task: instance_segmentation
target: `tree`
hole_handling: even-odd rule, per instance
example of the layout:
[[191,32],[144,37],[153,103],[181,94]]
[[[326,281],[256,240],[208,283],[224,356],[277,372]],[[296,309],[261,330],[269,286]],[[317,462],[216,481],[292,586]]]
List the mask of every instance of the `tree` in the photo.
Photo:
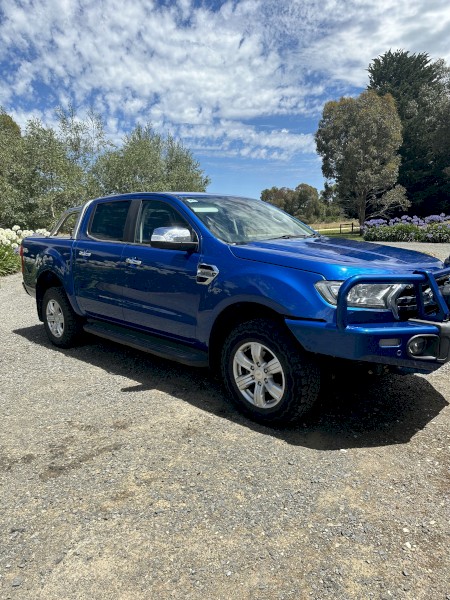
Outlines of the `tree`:
[[401,124],[396,108],[394,99],[389,95],[382,97],[371,91],[366,91],[356,98],[342,98],[338,101],[326,102],[316,135],[317,152],[322,156],[322,172],[327,179],[335,182],[337,195],[343,207],[351,215],[356,214],[362,226],[367,214],[386,213],[395,206],[407,207],[409,203],[400,190],[386,197],[385,194],[394,187],[397,180],[400,161],[400,157],[397,153],[402,141]]
[[261,199],[274,205],[280,208],[286,212],[296,217],[302,207],[299,203],[298,196],[293,189],[285,187],[280,188],[276,187],[271,187],[273,188],[263,190],[261,193]]
[[94,173],[99,187],[104,194],[137,191],[159,191],[163,190],[174,191],[178,190],[189,191],[205,191],[210,180],[203,173],[198,162],[194,159],[191,152],[169,135],[165,137],[155,132],[149,124],[144,127],[139,125],[125,138],[122,148],[105,152],[99,159],[94,169]]
[[449,181],[450,175],[450,101],[443,102],[436,112],[436,127],[431,140],[437,169],[445,175],[444,183],[441,189],[442,194],[450,197]]
[[20,129],[10,116],[0,111],[0,222],[8,227],[16,224],[28,228],[50,227],[61,213],[68,207],[82,203],[87,199],[98,194],[94,186],[90,185],[92,181],[90,170],[95,157],[87,158],[88,152],[93,146],[94,142],[87,129],[86,122],[76,119],[72,110],[69,120],[64,116],[63,111],[58,111],[59,125],[58,129],[46,127],[37,119],[29,120],[22,135]]
[[26,177],[24,164],[25,158],[23,141],[20,128],[14,120],[0,108],[0,226],[10,226],[14,224],[12,221],[16,210],[20,207],[23,196],[21,189],[23,182]]
[[10,135],[17,138],[21,137],[21,131],[19,125],[15,122],[11,116],[6,113],[3,109],[0,109],[0,134]]
[[56,220],[62,212],[71,206],[78,204],[83,201],[83,169],[72,161],[68,155],[66,147],[62,140],[58,138],[57,132],[51,128],[44,127],[39,120],[30,120],[27,125],[23,141],[25,159],[24,163],[26,175],[21,187],[23,199],[20,209],[16,214],[16,223],[21,224],[31,224],[33,228],[40,227],[49,228]]
[[319,194],[317,189],[305,183],[301,183],[294,189],[284,187],[280,188],[274,187],[261,191],[261,198],[262,200],[273,204],[299,219],[307,223],[317,222],[327,219],[330,215],[339,215],[339,210],[335,210],[324,196]]
[[114,144],[107,139],[103,119],[91,109],[83,119],[78,117],[73,107],[69,106],[66,110],[61,107],[56,110],[58,121],[57,136],[65,146],[67,157],[72,164],[80,169],[79,192],[80,202],[101,195],[101,190],[94,175],[95,165],[106,150],[114,148]]
[[399,183],[405,187],[414,207],[414,211],[422,215],[446,209],[450,192],[450,179],[446,170],[447,164],[445,145],[443,138],[439,133],[447,117],[443,118],[450,104],[449,69],[441,58],[433,62],[426,53],[411,54],[407,51],[399,50],[394,52],[390,50],[381,56],[373,60],[368,69],[369,75],[369,90],[374,90],[381,96],[391,94],[396,102],[403,129],[403,141],[400,148],[401,162],[399,173]]
[[24,228],[50,227],[61,213],[68,207],[81,204],[87,199],[101,195],[134,191],[154,191],[163,190],[204,191],[210,182],[189,150],[171,136],[163,136],[153,131],[150,125],[136,127],[124,140],[122,147],[117,148],[107,140],[101,118],[91,111],[84,119],[77,118],[73,108],[57,110],[58,128],[45,127],[39,120],[29,120],[23,133],[13,119],[0,108],[0,224],[7,227],[17,224]]
[[305,183],[300,183],[295,189],[298,198],[299,204],[302,208],[299,212],[299,218],[307,223],[309,223],[322,220],[324,213],[324,207],[320,200],[319,194],[316,188]]
[[341,220],[345,218],[344,212],[339,202],[337,194],[336,183],[332,184],[325,182],[324,189],[320,193],[320,198],[323,208],[323,215],[322,220],[328,222]]

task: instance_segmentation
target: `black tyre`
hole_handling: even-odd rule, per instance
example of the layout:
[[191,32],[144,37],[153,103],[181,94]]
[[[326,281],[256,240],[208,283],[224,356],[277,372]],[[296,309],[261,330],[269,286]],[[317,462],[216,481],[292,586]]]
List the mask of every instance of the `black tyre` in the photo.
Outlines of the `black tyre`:
[[68,348],[74,345],[78,340],[82,330],[82,325],[80,319],[73,310],[62,287],[54,287],[48,289],[45,293],[43,299],[42,313],[45,329],[49,340],[55,345],[62,348]]
[[256,319],[242,324],[232,331],[226,340],[223,348],[221,365],[223,379],[233,401],[237,407],[252,419],[265,424],[284,424],[295,422],[311,408],[318,397],[320,385],[320,368],[301,348],[287,331],[273,321],[262,319]]

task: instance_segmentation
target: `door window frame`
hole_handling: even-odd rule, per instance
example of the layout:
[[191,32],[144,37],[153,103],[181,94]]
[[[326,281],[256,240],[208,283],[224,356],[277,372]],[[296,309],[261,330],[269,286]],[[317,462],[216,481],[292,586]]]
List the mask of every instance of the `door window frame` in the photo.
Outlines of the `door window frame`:
[[[130,223],[129,236],[129,242],[127,243],[144,248],[149,248],[160,251],[167,251],[167,249],[157,248],[151,245],[151,242],[143,242],[137,241],[136,236],[138,227],[139,227],[144,205],[146,203],[159,203],[164,205],[179,215],[180,219],[186,224],[186,228],[190,230],[195,237],[194,241],[198,242],[198,248],[195,252],[200,252],[200,245],[201,237],[198,231],[186,215],[181,211],[179,207],[167,202],[165,198],[155,197],[157,198],[143,198],[139,200],[133,200],[134,205],[131,210],[133,214],[133,222]],[[186,252],[186,250],[177,250],[181,252]]]
[[[91,214],[87,225],[86,236],[90,239],[94,241],[113,243],[125,244],[129,243],[130,237],[130,229],[134,217],[133,204],[133,200],[129,198],[119,200],[113,199],[106,199],[103,201],[97,202],[95,207]],[[97,210],[100,205],[107,204],[116,204],[122,202],[129,203],[128,210],[123,232],[123,239],[121,240],[114,238],[99,238],[92,234],[91,227]]]

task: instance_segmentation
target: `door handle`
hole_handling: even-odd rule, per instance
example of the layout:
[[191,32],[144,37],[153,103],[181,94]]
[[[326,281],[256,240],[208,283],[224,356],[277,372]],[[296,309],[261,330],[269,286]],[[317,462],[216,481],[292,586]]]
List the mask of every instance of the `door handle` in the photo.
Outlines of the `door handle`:
[[130,265],[141,265],[142,261],[135,258],[126,258],[125,262]]
[[79,252],[79,256],[87,257],[91,256],[91,252],[87,250],[80,250]]

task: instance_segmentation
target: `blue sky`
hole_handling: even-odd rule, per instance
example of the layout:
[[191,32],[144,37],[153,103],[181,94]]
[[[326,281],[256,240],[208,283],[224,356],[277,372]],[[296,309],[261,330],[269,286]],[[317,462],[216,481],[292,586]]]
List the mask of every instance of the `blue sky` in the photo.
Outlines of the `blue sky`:
[[367,67],[372,59],[390,49],[404,49],[413,52],[427,52],[434,59],[442,57],[450,64],[450,5],[448,0],[213,0],[0,0],[0,104],[22,127],[30,117],[38,117],[47,125],[55,125],[55,107],[72,104],[81,116],[91,107],[103,116],[110,139],[117,142],[137,123],[151,122],[157,131],[172,133],[190,149],[212,181],[208,191],[230,193],[259,197],[262,190],[274,186],[294,187],[303,182],[322,189],[321,161],[315,152],[314,134],[325,101],[359,93],[367,84]]

